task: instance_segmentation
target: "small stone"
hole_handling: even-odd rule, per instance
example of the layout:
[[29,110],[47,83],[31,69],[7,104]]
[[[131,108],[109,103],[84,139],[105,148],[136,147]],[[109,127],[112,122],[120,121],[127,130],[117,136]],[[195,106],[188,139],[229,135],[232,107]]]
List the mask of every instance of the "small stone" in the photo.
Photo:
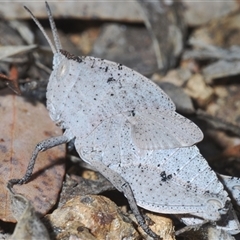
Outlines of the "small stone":
[[214,95],[214,93],[213,89],[204,82],[203,76],[199,74],[196,74],[191,77],[186,86],[186,90],[185,88],[186,93],[190,95],[197,103],[199,106],[204,108],[212,99]]
[[[65,232],[64,236],[73,236],[78,237],[81,239],[114,239],[118,240],[123,239],[128,239],[130,240],[139,239],[139,233],[136,231],[131,223],[131,220],[126,221],[127,217],[120,214],[120,211],[116,204],[109,199],[103,196],[91,195],[84,196],[77,196],[70,200],[64,205],[60,208],[57,209],[51,214],[46,217],[47,219],[53,227],[53,229],[58,229],[58,232]],[[56,239],[63,239],[63,235],[58,233]],[[86,237],[81,237],[84,235]]]

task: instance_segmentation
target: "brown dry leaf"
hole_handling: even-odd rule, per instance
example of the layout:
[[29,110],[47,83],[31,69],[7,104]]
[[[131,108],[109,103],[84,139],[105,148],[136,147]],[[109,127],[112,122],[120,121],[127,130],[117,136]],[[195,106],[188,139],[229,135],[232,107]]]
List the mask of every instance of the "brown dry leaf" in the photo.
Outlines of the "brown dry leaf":
[[[10,210],[10,203],[9,194],[6,189],[7,181],[13,178],[21,178],[25,172],[32,153],[37,143],[45,139],[53,136],[57,136],[62,134],[61,130],[52,122],[44,105],[39,103],[32,104],[25,99],[15,95],[11,95],[6,91],[0,91],[0,130],[1,134],[0,139],[0,170],[1,174],[0,179],[0,186],[1,191],[0,196],[0,220],[14,222],[15,221]],[[21,193],[30,200],[38,213],[45,214],[50,210],[55,203],[62,185],[62,181],[64,173],[64,165],[62,160],[65,155],[65,146],[59,146],[39,154],[31,181],[25,185],[13,187],[17,193]]]

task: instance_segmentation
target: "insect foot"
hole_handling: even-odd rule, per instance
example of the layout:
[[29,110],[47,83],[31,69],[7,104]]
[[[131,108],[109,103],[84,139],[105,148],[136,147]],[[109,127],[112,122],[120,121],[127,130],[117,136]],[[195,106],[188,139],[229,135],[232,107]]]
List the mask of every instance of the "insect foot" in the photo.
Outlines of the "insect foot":
[[230,199],[222,184],[194,144],[202,140],[203,134],[199,128],[192,122],[175,112],[176,108],[169,96],[150,80],[131,69],[117,63],[93,57],[77,57],[62,49],[54,21],[49,7],[46,2],[47,11],[54,39],[54,45],[50,40],[40,23],[29,10],[25,7],[47,40],[53,52],[53,68],[47,88],[47,106],[51,119],[65,131],[63,136],[43,141],[35,148],[26,173],[22,179],[9,180],[9,184],[24,183],[29,180],[39,151],[44,151],[52,147],[69,142],[73,140],[76,150],[81,158],[92,166],[104,176],[120,191],[124,193],[139,224],[149,236],[159,239],[156,233],[151,230],[138,210],[138,206],[157,213],[174,214],[178,215],[186,225],[194,225],[209,221],[216,223],[225,218],[226,226],[230,226],[231,230],[239,232],[238,221],[234,216],[234,209],[230,210],[233,214],[230,220],[226,219],[226,213],[230,209],[227,204]]

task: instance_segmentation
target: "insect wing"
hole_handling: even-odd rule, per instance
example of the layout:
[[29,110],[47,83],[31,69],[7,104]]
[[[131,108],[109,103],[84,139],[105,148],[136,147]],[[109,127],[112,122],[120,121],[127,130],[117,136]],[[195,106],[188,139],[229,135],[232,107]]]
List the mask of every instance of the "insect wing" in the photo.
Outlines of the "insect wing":
[[132,138],[135,143],[139,148],[148,150],[167,149],[179,147],[190,146],[202,140],[203,136],[201,131],[194,123],[182,116],[175,112],[166,110],[161,112],[140,110],[142,111],[136,111],[132,123]]
[[[95,127],[101,122],[120,114],[132,124],[132,135],[130,136],[138,147],[142,149],[151,150],[190,146],[202,140],[203,136],[202,132],[194,123],[175,112],[175,106],[168,96],[156,85],[148,79],[131,69],[116,63],[97,58],[89,57],[84,57],[81,62],[77,63],[78,69],[74,68],[75,81],[66,97],[66,90],[70,86],[60,86],[65,82],[63,78],[58,77],[59,81],[55,84],[56,88],[61,87],[65,92],[60,96],[65,96],[66,101],[62,105],[62,111],[60,114],[63,122],[68,122],[67,128],[73,128],[86,129],[86,121],[82,127],[77,127],[83,117],[80,113],[75,111],[76,107],[85,114],[90,123]],[[68,66],[74,66],[74,60],[69,59]],[[56,72],[62,73],[64,71],[56,69]],[[49,99],[55,94],[49,93]],[[89,133],[93,130],[90,126]],[[66,81],[70,84],[73,81]],[[55,105],[55,109],[60,108]],[[53,89],[49,87],[48,90]],[[67,78],[66,72],[64,72]]]

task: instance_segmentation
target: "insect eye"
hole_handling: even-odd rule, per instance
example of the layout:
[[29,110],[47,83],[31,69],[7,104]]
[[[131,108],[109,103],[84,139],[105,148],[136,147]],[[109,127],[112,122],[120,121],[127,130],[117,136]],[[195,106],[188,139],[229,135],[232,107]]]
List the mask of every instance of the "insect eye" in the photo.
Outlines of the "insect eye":
[[70,66],[68,61],[62,61],[59,65],[57,69],[57,78],[59,79],[63,79],[70,71]]
[[64,75],[67,70],[66,67],[66,65],[62,65],[60,70],[60,74],[61,76]]

